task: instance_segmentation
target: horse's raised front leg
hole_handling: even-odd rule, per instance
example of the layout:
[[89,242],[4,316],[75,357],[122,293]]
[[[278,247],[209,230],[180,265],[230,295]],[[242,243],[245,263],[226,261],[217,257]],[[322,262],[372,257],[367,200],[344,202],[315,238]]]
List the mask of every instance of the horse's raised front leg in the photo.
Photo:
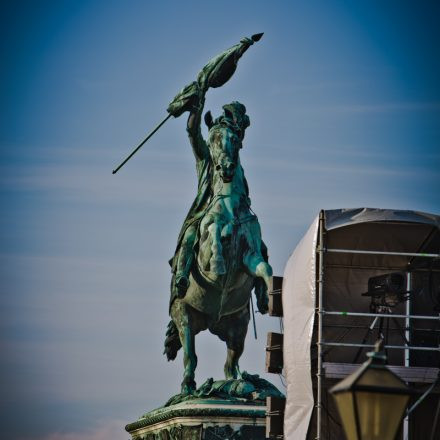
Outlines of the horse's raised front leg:
[[271,266],[267,263],[261,255],[255,254],[250,254],[245,257],[243,262],[250,274],[258,278],[255,283],[255,293],[257,300],[257,306],[259,311],[263,314],[267,313],[268,309],[269,299],[268,292],[273,291],[272,282],[273,284],[272,270]]
[[268,291],[272,291],[272,269],[270,265],[264,260],[261,254],[252,253],[246,255],[243,261],[244,264],[248,270],[253,276],[260,277],[264,280]]
[[272,268],[263,257],[262,252],[261,230],[258,221],[253,221],[245,224],[245,236],[249,250],[244,254],[243,263],[251,275],[262,278],[266,285],[268,291],[272,291]]
[[181,386],[181,393],[185,395],[192,394],[196,390],[195,371],[197,364],[197,358],[195,350],[195,330],[192,325],[192,321],[190,314],[189,307],[181,299],[175,299],[171,308],[171,316],[177,327],[179,333],[179,337],[184,351],[183,359],[184,363],[184,374]]
[[210,271],[216,274],[221,275],[226,273],[225,262],[222,254],[223,250],[222,248],[221,239],[222,226],[214,221],[208,228],[209,233],[211,237],[211,245],[212,255],[210,261]]
[[[209,236],[209,241],[208,241],[210,248],[209,271],[218,275],[222,275],[226,273],[226,269],[224,259],[222,254],[223,250],[221,242],[222,234],[222,230],[224,225],[220,222],[218,217],[213,215],[206,215],[202,221],[201,225],[202,237]],[[206,267],[205,263],[202,267]]]

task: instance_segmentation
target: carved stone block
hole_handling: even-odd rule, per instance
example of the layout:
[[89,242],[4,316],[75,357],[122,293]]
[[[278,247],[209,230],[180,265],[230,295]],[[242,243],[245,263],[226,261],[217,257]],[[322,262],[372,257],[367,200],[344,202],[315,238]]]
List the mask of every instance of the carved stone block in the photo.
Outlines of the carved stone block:
[[265,440],[265,422],[266,406],[261,404],[215,399],[195,399],[158,409],[144,415],[136,421],[127,425],[126,430],[131,436],[132,440],[250,440]]

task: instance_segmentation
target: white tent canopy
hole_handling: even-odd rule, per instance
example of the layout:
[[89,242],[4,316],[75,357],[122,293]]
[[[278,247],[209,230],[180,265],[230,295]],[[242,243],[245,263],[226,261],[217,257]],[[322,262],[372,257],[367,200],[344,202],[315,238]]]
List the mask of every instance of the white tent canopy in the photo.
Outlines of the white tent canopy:
[[[440,216],[419,212],[383,209],[360,208],[352,209],[325,210],[315,219],[289,259],[285,269],[283,287],[284,337],[284,365],[287,387],[284,434],[287,440],[301,440],[306,438],[315,403],[311,374],[318,368],[316,350],[317,326],[315,322],[316,309],[330,311],[369,312],[370,298],[360,295],[367,291],[368,279],[373,276],[395,272],[438,272],[440,260],[436,257],[440,252]],[[334,325],[337,321],[341,324],[341,316],[325,316],[321,333],[324,339],[342,342],[361,342],[365,330],[348,330],[342,325]],[[359,349],[349,350],[335,347],[325,353],[326,361],[351,363]],[[391,363],[395,365],[404,365],[404,350],[392,350]],[[348,317],[342,323],[369,325],[370,318]],[[402,345],[401,336],[393,333],[390,337],[390,343]],[[402,303],[392,312],[404,314],[406,305]],[[437,313],[431,303],[424,314],[433,315]],[[319,303],[320,285],[322,297]]]

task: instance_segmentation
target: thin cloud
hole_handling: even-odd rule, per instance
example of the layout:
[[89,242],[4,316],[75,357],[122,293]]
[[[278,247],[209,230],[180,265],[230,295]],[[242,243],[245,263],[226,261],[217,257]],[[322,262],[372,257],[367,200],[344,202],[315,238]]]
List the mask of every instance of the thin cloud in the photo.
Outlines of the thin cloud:
[[17,440],[110,440],[126,440],[128,436],[124,429],[126,422],[118,420],[101,421],[98,426],[93,429],[88,430],[84,432],[54,432],[42,437],[21,437]]
[[383,102],[385,103],[367,104],[361,104],[335,105],[325,108],[325,110],[348,113],[382,113],[405,112],[434,111],[440,111],[440,102]]
[[[418,178],[422,175],[426,178],[437,178],[439,173],[433,170],[428,170],[424,167],[417,167],[413,165],[402,166],[391,168],[386,164],[382,165],[378,164],[374,164],[368,165],[363,162],[354,160],[350,161],[345,160],[342,164],[340,160],[334,160],[333,162],[320,160],[314,161],[309,158],[290,160],[265,157],[259,158],[252,158],[251,163],[254,168],[259,167],[264,168],[266,171],[271,169],[275,172],[281,170],[285,170],[291,173],[296,171],[304,173],[305,171],[328,175],[342,174],[349,175],[363,175],[372,177],[377,176]],[[359,157],[361,158],[366,155],[360,152]],[[352,158],[356,158],[355,153]]]
[[440,102],[435,101],[433,102],[392,102],[366,103],[336,104],[327,105],[323,104],[309,105],[293,106],[289,109],[291,114],[298,114],[304,119],[306,115],[324,114],[328,119],[328,115],[337,114],[372,114],[382,114],[426,112],[436,112],[440,111]]
[[[112,177],[110,171],[104,176],[102,167],[89,165],[89,166],[59,164],[53,165],[39,164],[22,167],[0,167],[0,186],[9,191],[48,191],[54,194],[61,193],[64,200],[92,201],[100,203],[122,201],[132,201],[155,204],[181,204],[183,200],[196,192],[196,181],[190,173],[183,172],[176,166],[170,167],[173,177],[178,179],[182,182],[186,181],[189,185],[179,185],[167,178],[170,174],[163,168],[152,168],[146,173],[141,175],[138,169],[119,179]],[[149,191],[148,188],[155,188]]]

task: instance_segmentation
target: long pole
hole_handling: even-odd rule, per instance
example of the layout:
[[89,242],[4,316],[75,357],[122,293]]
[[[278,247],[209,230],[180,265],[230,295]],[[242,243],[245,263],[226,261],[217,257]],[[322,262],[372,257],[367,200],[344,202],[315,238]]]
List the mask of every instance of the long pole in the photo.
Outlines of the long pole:
[[166,118],[161,121],[152,132],[150,132],[146,138],[135,148],[132,152],[117,168],[112,171],[112,174],[115,174],[142,146],[153,136],[156,132],[172,115],[173,114],[169,114]]
[[317,431],[316,440],[321,440],[322,409],[322,355],[323,357],[322,349],[323,343],[322,339],[323,329],[323,295],[324,273],[324,212],[321,210],[319,218],[319,242],[318,249],[319,261],[318,284],[318,337],[317,346],[318,350],[317,381],[317,400],[316,404],[317,418]]

